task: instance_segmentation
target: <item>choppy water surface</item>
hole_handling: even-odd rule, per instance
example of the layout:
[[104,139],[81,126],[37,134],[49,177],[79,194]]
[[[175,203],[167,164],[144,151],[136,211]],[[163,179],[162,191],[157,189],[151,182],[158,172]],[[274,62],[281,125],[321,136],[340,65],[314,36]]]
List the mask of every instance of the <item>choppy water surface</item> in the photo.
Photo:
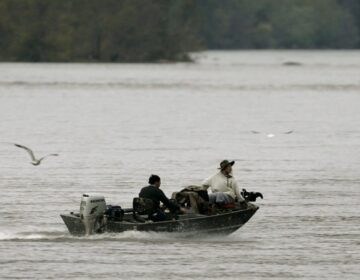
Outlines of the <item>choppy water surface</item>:
[[[0,64],[0,258],[0,279],[268,279],[360,279],[360,113],[360,51],[297,52],[211,52],[196,54],[195,64]],[[168,195],[188,184],[195,184],[215,172],[220,161],[225,158],[235,159],[234,173],[241,186],[264,193],[265,199],[259,202],[260,209],[248,224],[230,236],[188,238],[166,234],[131,232],[79,238],[70,236],[58,214],[78,209],[81,194],[105,194],[108,204],[119,204],[127,208],[151,173],[160,174],[163,182],[162,188]],[[38,167],[31,166],[25,152],[4,142],[18,142],[32,147],[38,155],[53,152],[59,153],[60,157],[47,159]],[[302,65],[286,66],[285,62],[297,62]]]

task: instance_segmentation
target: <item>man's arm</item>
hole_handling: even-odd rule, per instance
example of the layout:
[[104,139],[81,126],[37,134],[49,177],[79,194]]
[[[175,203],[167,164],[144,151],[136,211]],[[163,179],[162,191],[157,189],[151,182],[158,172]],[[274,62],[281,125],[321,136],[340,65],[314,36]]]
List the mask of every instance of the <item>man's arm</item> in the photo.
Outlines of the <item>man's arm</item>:
[[159,189],[159,199],[166,207],[170,209],[171,212],[174,212],[180,210],[180,207],[176,204],[171,202],[166,196],[163,192],[163,191]]
[[211,185],[212,176],[206,179],[201,183],[203,190],[207,190]]

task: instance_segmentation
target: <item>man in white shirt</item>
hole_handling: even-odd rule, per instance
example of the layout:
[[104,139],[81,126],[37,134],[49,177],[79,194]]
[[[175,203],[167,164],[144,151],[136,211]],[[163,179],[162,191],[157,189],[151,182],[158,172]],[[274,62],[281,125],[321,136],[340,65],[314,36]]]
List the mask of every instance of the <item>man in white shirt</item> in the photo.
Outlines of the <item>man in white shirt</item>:
[[214,175],[208,178],[202,182],[204,189],[208,189],[210,186],[212,193],[208,195],[210,203],[214,203],[222,205],[225,204],[234,203],[236,200],[243,204],[247,202],[240,193],[237,183],[235,179],[232,175],[232,167],[235,162],[233,161],[223,160],[220,164],[220,171]]

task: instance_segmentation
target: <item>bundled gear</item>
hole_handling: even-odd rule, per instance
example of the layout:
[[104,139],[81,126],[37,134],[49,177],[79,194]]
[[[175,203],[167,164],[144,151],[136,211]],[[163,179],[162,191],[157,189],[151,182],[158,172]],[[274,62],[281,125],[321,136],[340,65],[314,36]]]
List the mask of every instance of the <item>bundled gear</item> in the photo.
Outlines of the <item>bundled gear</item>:
[[209,205],[209,197],[207,191],[205,190],[200,186],[191,185],[183,189],[179,192],[177,192],[173,193],[172,197],[176,202],[182,206],[187,208],[191,207],[194,213],[200,214],[204,214],[208,213]]

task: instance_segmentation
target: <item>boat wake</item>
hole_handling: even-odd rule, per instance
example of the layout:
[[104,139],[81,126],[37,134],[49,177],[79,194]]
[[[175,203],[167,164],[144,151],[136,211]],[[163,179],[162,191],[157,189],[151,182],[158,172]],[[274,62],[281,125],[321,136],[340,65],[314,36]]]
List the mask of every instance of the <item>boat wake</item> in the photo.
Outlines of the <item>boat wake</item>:
[[61,231],[45,231],[33,232],[25,231],[23,232],[0,232],[0,242],[86,242],[109,241],[115,241],[142,242],[161,243],[165,241],[174,242],[174,241],[185,242],[197,242],[213,240],[227,243],[236,240],[240,241],[238,236],[234,234],[226,237],[213,235],[209,236],[204,235],[194,236],[195,235],[190,236],[182,233],[165,233],[151,232],[129,231],[118,233],[105,233],[96,235],[82,236],[74,236],[67,232]]

